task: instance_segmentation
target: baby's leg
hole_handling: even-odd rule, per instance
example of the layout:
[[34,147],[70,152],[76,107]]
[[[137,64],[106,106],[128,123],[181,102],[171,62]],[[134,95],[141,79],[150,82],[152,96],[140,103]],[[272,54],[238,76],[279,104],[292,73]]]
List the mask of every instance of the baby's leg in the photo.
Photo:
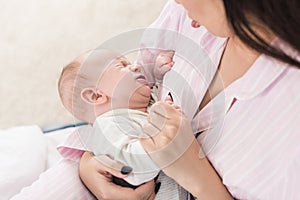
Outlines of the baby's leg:
[[36,200],[40,199],[45,200],[69,200],[73,199],[80,200],[91,200],[97,199],[89,192],[81,181],[79,175],[78,166],[79,168],[79,163],[74,161],[63,159],[59,163],[40,175],[39,179],[30,186],[23,188],[19,194],[10,199],[13,200]]

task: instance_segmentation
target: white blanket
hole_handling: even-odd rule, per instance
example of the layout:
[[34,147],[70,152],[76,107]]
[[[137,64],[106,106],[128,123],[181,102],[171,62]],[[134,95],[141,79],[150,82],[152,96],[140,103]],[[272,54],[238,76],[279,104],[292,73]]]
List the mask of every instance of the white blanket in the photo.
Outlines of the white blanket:
[[56,150],[56,146],[62,142],[66,138],[68,134],[72,132],[75,128],[69,128],[52,132],[44,135],[42,131],[38,126],[23,126],[4,130],[0,130],[0,200],[6,200],[15,194],[16,194],[24,187],[29,185],[39,177],[39,174],[47,169],[60,159],[60,156]]
[[[57,162],[61,157],[57,151],[56,146],[63,142],[66,138],[75,128],[68,128],[44,134],[38,126],[24,126],[4,130],[0,130],[0,200],[7,200],[11,197],[20,192],[23,187],[31,185],[34,181],[38,179],[39,175]],[[188,193],[171,179],[161,173],[158,179],[162,184],[159,192],[156,197],[157,200],[174,199],[174,200],[187,199]]]

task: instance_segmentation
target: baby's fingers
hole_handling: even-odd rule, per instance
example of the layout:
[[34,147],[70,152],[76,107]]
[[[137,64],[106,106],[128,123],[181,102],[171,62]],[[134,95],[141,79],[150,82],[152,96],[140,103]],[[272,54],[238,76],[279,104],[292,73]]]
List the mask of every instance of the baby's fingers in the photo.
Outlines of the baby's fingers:
[[175,52],[174,50],[165,50],[167,51],[163,51],[159,54],[162,56],[167,56],[172,58],[174,56]]

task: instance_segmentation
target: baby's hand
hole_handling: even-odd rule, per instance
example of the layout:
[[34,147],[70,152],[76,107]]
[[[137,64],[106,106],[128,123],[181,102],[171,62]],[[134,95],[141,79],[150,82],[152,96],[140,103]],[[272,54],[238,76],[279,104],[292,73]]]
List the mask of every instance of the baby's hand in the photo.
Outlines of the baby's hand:
[[158,82],[162,82],[164,76],[166,72],[170,71],[170,70],[174,63],[173,61],[173,57],[175,53],[173,50],[170,50],[166,51],[162,51],[157,57],[155,65],[153,71],[154,76],[156,81]]

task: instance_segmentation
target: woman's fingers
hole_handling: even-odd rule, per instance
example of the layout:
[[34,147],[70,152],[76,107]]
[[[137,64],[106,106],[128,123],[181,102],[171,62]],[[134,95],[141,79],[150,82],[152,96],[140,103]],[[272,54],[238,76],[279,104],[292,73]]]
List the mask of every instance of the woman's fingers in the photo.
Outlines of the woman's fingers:
[[138,196],[140,196],[140,199],[147,200],[154,200],[155,196],[155,190],[154,192],[155,186],[155,185],[154,181],[149,181],[151,182],[148,182],[144,184],[143,184],[137,188],[136,187],[135,191]]
[[150,108],[149,114],[148,123],[145,124],[144,130],[147,134],[149,138],[143,138],[140,140],[143,146],[148,153],[158,166],[162,168],[167,166],[176,161],[188,148],[191,144],[194,139],[195,139],[189,122],[182,112],[178,106],[177,109],[174,105],[170,105],[163,102],[157,102]]
[[176,124],[178,121],[178,117],[180,121],[180,119],[182,114],[171,105],[167,104],[163,102],[157,102],[150,108],[148,116],[148,122],[144,125],[143,129],[146,137],[154,137],[169,125],[172,124]]
[[169,95],[168,94],[164,101],[166,103],[170,105],[173,105],[174,104],[173,101],[172,97]]
[[[154,104],[153,104],[149,111],[149,115],[152,112],[157,114],[158,115],[159,115],[164,118],[169,119],[168,114],[169,111],[170,113],[170,109],[172,106],[163,102],[158,102]],[[150,116],[151,118],[151,115]]]
[[143,129],[144,134],[143,134],[142,138],[147,139],[151,137],[155,137],[155,135],[157,135],[161,130],[157,127],[151,123],[149,122],[148,122],[144,124]]
[[182,113],[183,113],[183,112],[180,106],[179,106],[175,104],[174,103],[171,95],[169,92],[169,96],[168,94],[164,101],[166,103],[174,107],[174,108]]
[[153,110],[150,109],[148,117],[148,122],[150,123],[159,130],[161,130],[164,126],[166,122],[167,118],[168,120],[167,116],[165,116],[164,112],[160,110],[154,108]]
[[[155,185],[154,181],[151,181],[144,184],[143,184],[135,189],[123,187],[115,185],[112,183],[111,187],[102,194],[102,199],[130,200],[154,200],[155,198]],[[103,198],[103,196],[107,196],[109,198]],[[117,195],[118,197],[118,198],[116,197]]]
[[[152,136],[152,137],[159,133],[163,128],[165,126],[166,120],[170,119],[168,116],[167,110],[166,110],[165,106],[166,104],[162,102],[157,102],[159,103],[156,103],[150,108],[148,116],[148,124],[147,122],[144,126],[144,131],[146,134],[146,136]],[[173,106],[173,102],[171,98],[169,98],[165,100],[167,100],[169,105],[172,105],[169,109],[173,109],[171,107]]]
[[128,176],[128,174],[130,174],[132,170],[132,168],[114,160],[105,155],[100,155],[98,156],[94,156],[94,159],[98,161],[102,166],[99,166],[98,170],[107,172],[113,175],[114,176],[121,178],[124,178]]
[[92,155],[88,152],[85,152],[82,157],[80,161],[80,175],[81,179],[84,183],[95,196],[99,199],[104,200],[108,199],[121,200],[146,200],[153,199],[154,187],[154,181],[145,184],[135,190],[131,188],[124,187],[114,184],[112,180],[112,176],[122,176],[122,173],[119,171],[128,172],[132,170],[126,169],[121,163],[115,162],[106,156],[97,156],[97,159]]

